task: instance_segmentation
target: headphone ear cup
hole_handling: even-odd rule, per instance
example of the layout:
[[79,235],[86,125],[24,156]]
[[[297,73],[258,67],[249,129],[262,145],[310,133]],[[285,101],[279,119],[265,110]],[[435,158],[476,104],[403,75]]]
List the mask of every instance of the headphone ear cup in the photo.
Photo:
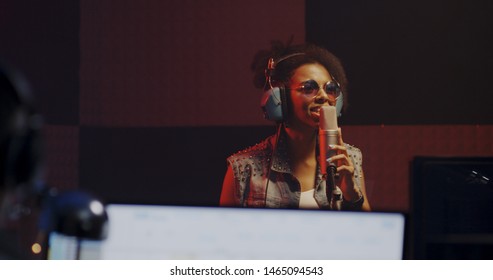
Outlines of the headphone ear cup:
[[261,101],[261,107],[264,113],[265,119],[277,122],[283,122],[287,120],[289,113],[288,103],[286,91],[283,86],[277,86],[279,87],[274,87],[264,92]]
[[286,106],[282,104],[286,102],[284,102],[282,93],[284,90],[279,87],[274,87],[264,92],[264,93],[261,99],[261,107],[263,111],[265,119],[277,122],[283,121],[284,116],[283,107]]
[[279,87],[280,91],[281,105],[282,115],[283,117],[281,121],[286,122],[288,121],[289,117],[289,113],[288,98],[286,90],[283,86],[281,86]]
[[337,98],[335,108],[336,106],[336,112],[338,117],[341,117],[342,113],[341,113],[343,106],[344,100],[343,96],[343,92],[341,90],[339,97]]

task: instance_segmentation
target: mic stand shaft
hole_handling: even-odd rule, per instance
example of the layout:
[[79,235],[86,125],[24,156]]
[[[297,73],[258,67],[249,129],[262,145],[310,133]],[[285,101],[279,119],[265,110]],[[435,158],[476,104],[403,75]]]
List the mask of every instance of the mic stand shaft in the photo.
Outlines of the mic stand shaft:
[[337,187],[335,182],[336,172],[337,174],[336,167],[333,165],[327,165],[326,172],[327,173],[326,180],[326,194],[327,198],[329,201],[330,209],[333,210],[341,210],[342,200],[343,200],[342,193]]

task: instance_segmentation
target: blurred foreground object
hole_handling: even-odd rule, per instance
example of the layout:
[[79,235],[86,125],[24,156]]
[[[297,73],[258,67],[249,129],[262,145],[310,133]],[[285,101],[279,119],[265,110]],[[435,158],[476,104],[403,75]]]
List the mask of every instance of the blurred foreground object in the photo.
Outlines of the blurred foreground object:
[[104,205],[93,196],[82,191],[71,191],[58,194],[54,189],[47,187],[43,181],[44,167],[44,159],[41,134],[42,118],[34,109],[33,100],[28,83],[19,73],[0,65],[0,259],[22,259],[29,258],[29,252],[20,249],[20,236],[26,233],[24,228],[29,221],[26,217],[30,216],[34,209],[43,208],[40,218],[39,225],[38,242],[32,245],[32,251],[36,254],[42,252],[43,237],[53,231],[80,239],[94,239],[98,240],[106,238],[106,229],[107,217]]

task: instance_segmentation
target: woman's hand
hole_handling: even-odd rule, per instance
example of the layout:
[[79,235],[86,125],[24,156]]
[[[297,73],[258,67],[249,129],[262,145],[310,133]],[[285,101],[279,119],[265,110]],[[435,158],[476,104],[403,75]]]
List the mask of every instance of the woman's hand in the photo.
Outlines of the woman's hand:
[[329,147],[338,153],[330,158],[329,157],[329,161],[336,164],[337,170],[338,178],[336,178],[336,185],[338,185],[343,193],[344,199],[350,202],[355,201],[361,198],[362,194],[359,188],[355,183],[355,168],[353,162],[349,157],[346,146],[344,144],[342,137],[341,129],[339,127],[339,136],[338,145],[329,145]]

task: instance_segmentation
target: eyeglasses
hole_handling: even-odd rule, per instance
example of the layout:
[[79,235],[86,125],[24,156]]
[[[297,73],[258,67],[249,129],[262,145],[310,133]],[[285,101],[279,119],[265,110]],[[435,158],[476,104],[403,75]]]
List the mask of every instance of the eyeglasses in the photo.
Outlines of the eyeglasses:
[[[312,80],[308,80],[308,81],[303,82],[301,86],[295,89],[301,92],[306,95],[313,95],[313,96],[317,95],[320,90],[320,86],[319,85],[316,81]],[[323,85],[323,88],[326,94],[336,99],[340,96],[341,92],[340,85],[334,80],[332,80]]]

